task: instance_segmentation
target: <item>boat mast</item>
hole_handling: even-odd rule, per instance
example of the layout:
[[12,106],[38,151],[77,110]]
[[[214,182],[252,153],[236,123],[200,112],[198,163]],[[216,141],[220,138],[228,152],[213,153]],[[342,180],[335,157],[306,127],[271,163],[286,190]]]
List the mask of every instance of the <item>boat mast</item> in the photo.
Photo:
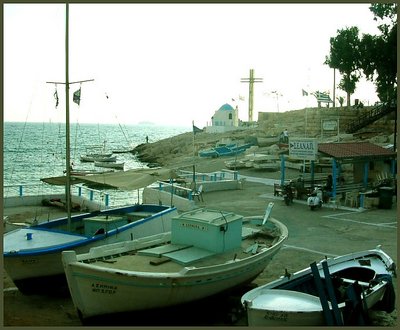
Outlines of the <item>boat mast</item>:
[[68,231],[72,230],[71,229],[71,186],[70,188],[71,182],[70,153],[70,134],[69,111],[69,5],[67,1],[66,6],[66,22],[65,45],[65,75],[66,73],[65,80],[66,106],[66,185],[65,189],[66,197],[67,211],[68,227]]
[[94,79],[85,80],[72,82],[69,81],[69,5],[67,1],[66,6],[66,21],[65,44],[65,82],[46,82],[53,84],[65,84],[66,106],[66,165],[66,183],[65,187],[66,203],[67,214],[68,224],[68,231],[71,231],[71,209],[72,205],[71,200],[71,173],[70,150],[70,125],[69,102],[69,85],[79,83],[94,81]]

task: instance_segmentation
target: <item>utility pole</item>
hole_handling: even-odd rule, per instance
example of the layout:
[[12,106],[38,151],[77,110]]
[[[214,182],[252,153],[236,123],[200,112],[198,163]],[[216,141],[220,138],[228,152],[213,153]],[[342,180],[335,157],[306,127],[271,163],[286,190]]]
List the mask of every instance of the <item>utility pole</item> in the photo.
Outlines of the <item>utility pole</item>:
[[253,88],[254,90],[253,84],[256,82],[261,82],[264,80],[261,78],[254,78],[254,69],[250,69],[250,71],[249,78],[241,78],[241,82],[248,83],[249,83],[249,122],[252,122],[253,120]]

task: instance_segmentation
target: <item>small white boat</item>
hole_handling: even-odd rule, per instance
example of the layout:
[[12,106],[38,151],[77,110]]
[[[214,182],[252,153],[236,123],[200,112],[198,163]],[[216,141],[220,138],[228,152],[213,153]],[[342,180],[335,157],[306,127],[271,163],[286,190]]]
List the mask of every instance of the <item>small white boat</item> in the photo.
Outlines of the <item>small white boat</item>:
[[135,240],[118,243],[91,249],[89,253],[79,255],[74,251],[63,251],[62,257],[69,288],[73,301],[81,320],[97,316],[132,311],[148,310],[182,304],[208,297],[244,284],[250,282],[260,274],[279,250],[288,236],[287,227],[273,218],[267,219],[272,206],[269,206],[265,216],[245,218],[236,214],[212,210],[200,209],[182,214],[172,219],[171,232]]
[[67,217],[57,219],[18,229],[5,233],[3,239],[3,256],[4,268],[9,276],[22,293],[48,293],[54,291],[68,291],[61,259],[61,251],[74,249],[80,253],[88,252],[91,247],[139,238],[169,231],[171,227],[171,218],[177,214],[176,208],[161,205],[143,204],[136,204],[128,206],[118,207],[96,212],[79,214],[71,217],[69,229]]
[[[287,274],[279,279],[251,290],[242,296],[241,302],[246,311],[249,326],[310,326],[333,325],[364,325],[366,311],[373,308],[390,312],[395,308],[395,295],[392,283],[392,277],[395,273],[395,265],[392,259],[379,248],[371,250],[363,251],[324,260],[317,264],[311,264],[309,268],[304,269],[293,274]],[[325,290],[329,293],[326,297]]]
[[230,161],[225,161],[225,166],[229,169],[235,170],[233,169],[239,169],[246,168],[246,162],[243,160],[228,160]]
[[276,162],[272,161],[266,161],[264,162],[255,162],[253,163],[253,167],[256,169],[265,170],[278,171],[280,168],[280,164]]
[[112,170],[105,170],[101,171],[95,170],[78,169],[74,169],[70,172],[71,176],[83,176],[90,175],[101,174],[110,173],[114,171]]
[[123,171],[125,162],[111,162],[95,161],[93,166],[105,168],[122,169]]
[[117,158],[116,156],[106,155],[81,155],[80,158],[81,162],[116,162]]

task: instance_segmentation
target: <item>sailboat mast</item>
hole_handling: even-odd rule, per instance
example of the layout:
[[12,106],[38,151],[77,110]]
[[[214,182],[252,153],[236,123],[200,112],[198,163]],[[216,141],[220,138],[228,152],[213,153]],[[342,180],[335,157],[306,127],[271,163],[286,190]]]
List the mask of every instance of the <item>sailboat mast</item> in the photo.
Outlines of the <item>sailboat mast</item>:
[[68,230],[71,231],[71,211],[72,207],[71,190],[71,171],[70,148],[70,130],[69,93],[69,86],[72,84],[80,84],[85,82],[94,81],[94,79],[83,80],[71,82],[69,80],[69,5],[70,4],[66,3],[66,21],[65,44],[65,82],[46,82],[53,84],[65,84],[66,104],[66,126],[65,124],[66,130],[66,182],[65,186],[66,204],[68,224]]
[[66,182],[65,191],[66,197],[68,226],[68,230],[71,230],[71,184],[70,180],[71,176],[70,157],[70,141],[69,102],[69,5],[67,1],[66,6],[66,23],[65,46],[65,70],[66,75],[65,80],[66,105]]

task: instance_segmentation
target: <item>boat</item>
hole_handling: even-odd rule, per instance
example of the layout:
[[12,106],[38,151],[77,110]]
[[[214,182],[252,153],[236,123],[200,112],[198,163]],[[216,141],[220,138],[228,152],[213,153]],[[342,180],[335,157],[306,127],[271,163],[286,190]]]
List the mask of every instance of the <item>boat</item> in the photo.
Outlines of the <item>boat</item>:
[[137,204],[128,206],[119,207],[71,216],[70,224],[65,217],[10,231],[4,234],[3,241],[3,257],[4,267],[8,275],[22,293],[45,293],[59,287],[68,293],[61,259],[61,251],[74,249],[80,253],[88,252],[91,247],[117,242],[136,239],[146,236],[169,231],[171,226],[171,218],[177,214],[176,208],[172,207],[148,204]]
[[250,155],[252,156],[252,164],[255,169],[265,170],[278,171],[280,168],[280,163],[278,162],[279,158],[275,155],[259,154]]
[[89,169],[73,169],[70,174],[72,175],[70,176],[84,176],[89,175],[102,174],[109,173],[113,172],[113,170],[109,170],[101,171]]
[[245,160],[237,160],[233,159],[235,160],[229,160],[225,161],[225,167],[231,170],[235,170],[239,169],[246,168],[246,164]]
[[107,156],[101,155],[81,155],[80,157],[80,161],[83,162],[116,162],[117,158],[116,156],[111,156],[105,155]]
[[206,157],[215,158],[219,156],[217,151],[213,148],[209,149],[200,150],[198,153],[200,157]]
[[117,160],[116,156],[113,156],[113,152],[110,152],[106,150],[106,140],[105,142],[104,140],[103,145],[93,145],[89,147],[86,147],[86,154],[80,156],[80,161],[83,162],[91,162],[98,161],[109,162],[113,162]]
[[240,154],[244,152],[253,145],[252,143],[248,143],[246,144],[240,145],[234,144],[230,144],[217,146],[213,148],[201,150],[198,153],[200,157],[211,157],[211,158],[227,156],[234,156]]
[[263,170],[278,171],[280,168],[280,164],[276,162],[271,161],[269,162],[258,162],[260,163],[254,162],[253,167],[256,169]]
[[111,162],[95,161],[94,164],[94,166],[98,167],[107,168],[119,169],[123,170],[124,168],[124,162]]
[[[333,258],[323,260],[293,274],[288,273],[276,280],[248,291],[241,298],[241,303],[246,311],[249,326],[311,326],[334,325],[361,325],[366,323],[366,312],[373,308],[391,313],[395,307],[395,295],[391,278],[395,275],[395,265],[393,261],[379,246],[376,249],[356,252]],[[325,295],[325,288],[328,292],[328,296]]]
[[[68,73],[68,22],[69,4],[66,2],[66,50],[65,54],[66,62],[66,82],[48,82],[52,84],[63,84],[67,86],[65,90],[66,108],[66,164],[65,176],[53,178],[45,178],[41,181],[48,179],[52,184],[65,186],[65,197],[56,201],[52,198],[50,205],[59,205],[66,208],[67,216],[16,229],[8,232],[3,237],[3,259],[5,271],[21,292],[26,293],[46,293],[63,292],[64,287],[68,292],[61,260],[61,252],[66,249],[75,249],[80,253],[88,251],[91,247],[125,240],[129,240],[164,232],[169,230],[171,218],[178,212],[175,207],[147,204],[135,204],[71,216],[73,206],[71,192],[71,185],[82,179],[97,176],[87,175],[75,177],[71,175],[69,113],[69,85],[86,82],[91,80],[69,82]],[[143,178],[140,184],[148,184],[149,179]],[[152,175],[151,180],[156,181],[159,177]]]
[[270,203],[264,216],[243,217],[233,213],[202,208],[181,214],[172,219],[171,232],[94,248],[85,254],[78,254],[74,251],[63,251],[62,258],[72,299],[82,322],[98,317],[118,313],[149,310],[177,306],[221,293],[251,282],[260,274],[279,251],[288,236],[287,227],[268,215],[274,203]]

